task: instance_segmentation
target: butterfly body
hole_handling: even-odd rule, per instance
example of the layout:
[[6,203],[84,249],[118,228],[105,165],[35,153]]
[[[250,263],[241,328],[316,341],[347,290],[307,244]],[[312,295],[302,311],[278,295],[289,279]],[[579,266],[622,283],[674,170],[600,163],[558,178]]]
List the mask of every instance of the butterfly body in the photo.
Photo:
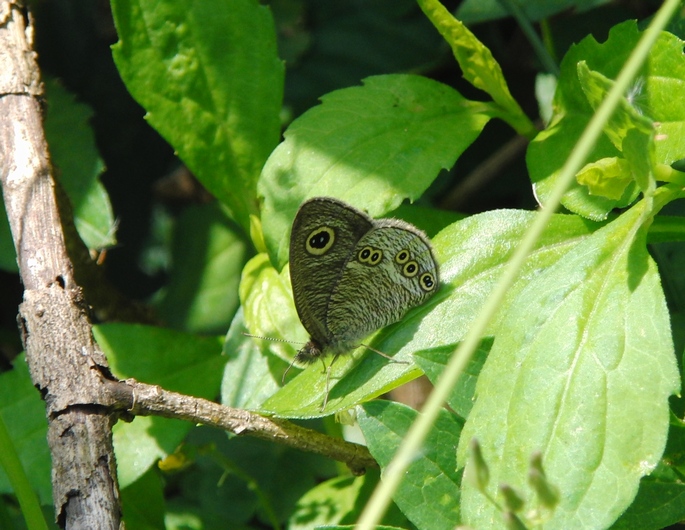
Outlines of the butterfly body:
[[375,219],[339,200],[318,196],[303,203],[294,220],[290,242],[290,270],[295,306],[302,323],[312,339],[297,353],[296,361],[308,363],[323,356],[347,353],[360,345],[360,341],[378,329],[400,320],[409,309],[424,302],[436,292],[438,285],[438,268],[426,235],[411,224],[395,219]]

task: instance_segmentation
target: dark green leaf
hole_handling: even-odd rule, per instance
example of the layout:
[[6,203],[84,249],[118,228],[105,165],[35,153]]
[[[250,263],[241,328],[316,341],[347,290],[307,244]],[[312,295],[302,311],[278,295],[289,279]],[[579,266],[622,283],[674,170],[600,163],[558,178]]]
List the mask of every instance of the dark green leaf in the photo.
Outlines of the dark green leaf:
[[69,198],[73,208],[74,222],[81,238],[89,249],[101,249],[112,246],[116,243],[114,214],[106,191],[99,178],[104,169],[104,164],[100,157],[90,123],[93,113],[89,107],[76,101],[74,96],[68,92],[55,80],[49,79],[45,84],[48,106],[45,121],[45,132],[50,148],[51,158],[57,169],[56,176]]
[[[475,389],[478,376],[492,345],[492,338],[486,338],[476,350],[458,380],[448,398],[447,403],[461,418],[467,418],[475,399]],[[436,384],[451,356],[456,350],[457,345],[447,345],[417,352],[414,355],[416,362],[433,384]]]
[[238,226],[225,216],[216,203],[202,206],[191,206],[185,210],[176,222],[172,254],[172,264],[170,281],[157,303],[160,317],[169,325],[179,329],[201,333],[224,333],[234,315],[239,304],[238,289],[242,269],[247,260],[248,244],[240,233]]
[[269,8],[253,0],[224,0],[140,2],[117,0],[111,3],[119,41],[113,48],[113,55],[122,78],[133,96],[147,111],[147,119],[174,148],[182,159],[205,186],[230,209],[235,220],[246,230],[249,225],[249,213],[256,213],[256,181],[264,163],[278,141],[280,130],[279,112],[282,105],[283,65],[277,56],[275,28]]
[[[0,374],[0,412],[25,471],[39,497],[41,504],[52,505],[51,462],[50,452],[47,442],[47,420],[45,416],[45,406],[41,399],[40,394],[32,384],[23,354],[15,360],[13,369]],[[12,489],[4,471],[0,467],[0,493],[11,493]]]
[[127,487],[121,490],[122,505],[126,527],[144,530],[165,530],[165,506],[163,492],[163,485],[157,470],[151,469]]
[[[460,523],[459,490],[461,478],[456,469],[456,459],[455,448],[458,442],[461,430],[461,425],[454,415],[442,409],[421,449],[421,455],[408,468],[393,499],[402,512],[419,528],[435,530],[452,530]],[[375,401],[364,404],[359,410],[358,420],[370,451],[383,469],[389,464],[418,413],[409,407],[394,402],[382,401]]]

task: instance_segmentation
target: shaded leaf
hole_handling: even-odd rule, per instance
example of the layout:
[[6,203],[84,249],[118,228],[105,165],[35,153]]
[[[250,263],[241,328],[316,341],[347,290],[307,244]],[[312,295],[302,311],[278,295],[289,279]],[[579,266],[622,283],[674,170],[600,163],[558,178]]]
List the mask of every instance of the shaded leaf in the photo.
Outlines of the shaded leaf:
[[277,143],[280,132],[279,112],[282,102],[284,67],[277,55],[274,23],[269,8],[253,0],[229,0],[138,2],[115,0],[111,5],[120,42],[113,46],[113,56],[118,69],[130,93],[147,111],[147,119],[172,146],[205,187],[230,209],[235,220],[245,229],[249,227],[248,215],[256,212],[255,192],[257,178],[266,159]]
[[249,252],[248,244],[236,224],[232,222],[216,204],[187,207],[176,222],[172,254],[172,263],[170,280],[156,304],[161,318],[169,325],[182,330],[203,333],[224,333],[239,306],[238,288],[241,273]]
[[103,249],[116,244],[114,214],[106,191],[99,178],[104,169],[104,163],[100,157],[90,123],[93,113],[90,107],[80,103],[55,80],[48,79],[45,84],[48,106],[45,121],[45,132],[50,148],[51,159],[57,168],[56,175],[69,198],[73,208],[74,222],[80,236],[89,249]]
[[[51,458],[47,440],[47,422],[44,404],[39,393],[33,385],[28,370],[24,355],[15,359],[12,370],[0,374],[0,412],[25,471],[34,489],[38,494],[41,504],[52,505]],[[9,494],[13,491],[4,470],[0,466],[0,492]]]

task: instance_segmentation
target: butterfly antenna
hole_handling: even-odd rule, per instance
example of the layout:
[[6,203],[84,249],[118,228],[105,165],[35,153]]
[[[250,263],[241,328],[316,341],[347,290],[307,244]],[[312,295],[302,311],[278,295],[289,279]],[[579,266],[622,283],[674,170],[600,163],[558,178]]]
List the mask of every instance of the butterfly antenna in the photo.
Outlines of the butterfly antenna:
[[294,344],[299,344],[298,342],[294,342],[283,339],[278,338],[255,335],[245,332],[242,332],[243,335],[248,337],[265,340],[276,342],[280,342]]
[[[246,332],[242,332],[243,335],[248,337],[271,341],[276,342],[288,343],[293,344],[298,344],[284,339],[254,335]],[[294,364],[296,360],[295,356],[284,372],[282,376],[282,386],[285,382],[285,378],[287,374]]]
[[398,360],[372,347],[365,344],[360,345],[372,351],[389,360],[390,362],[400,364],[410,364],[408,361]]

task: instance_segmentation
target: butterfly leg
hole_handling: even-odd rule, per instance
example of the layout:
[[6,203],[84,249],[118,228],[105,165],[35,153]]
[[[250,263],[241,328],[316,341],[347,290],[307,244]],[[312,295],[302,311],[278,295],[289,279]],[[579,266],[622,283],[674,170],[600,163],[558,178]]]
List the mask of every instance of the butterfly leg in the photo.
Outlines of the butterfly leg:
[[[329,386],[331,369],[333,365],[339,356],[341,354],[335,354],[331,362],[325,371],[326,375],[325,384],[325,395],[323,403],[321,408],[321,412],[323,412],[327,404],[328,399],[329,395]],[[325,363],[322,358],[322,363],[324,364],[324,368],[326,368]]]

